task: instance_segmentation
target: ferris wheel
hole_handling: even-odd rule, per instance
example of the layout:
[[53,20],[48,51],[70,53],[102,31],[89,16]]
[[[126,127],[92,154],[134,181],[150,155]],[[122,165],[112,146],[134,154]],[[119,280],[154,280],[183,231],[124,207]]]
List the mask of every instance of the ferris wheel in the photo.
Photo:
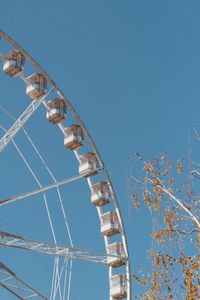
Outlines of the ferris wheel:
[[[15,89],[23,91],[21,85],[25,85],[26,105],[19,106],[14,115],[10,105],[0,103],[0,110],[2,114],[0,126],[1,133],[0,144],[0,152],[2,156],[2,167],[7,164],[13,169],[10,173],[5,167],[5,180],[9,181],[9,186],[3,183],[0,204],[2,214],[0,214],[0,246],[1,251],[0,274],[0,296],[4,292],[19,299],[57,299],[61,300],[78,299],[72,295],[73,269],[74,261],[95,265],[95,272],[98,272],[99,265],[104,266],[107,273],[107,299],[111,300],[124,298],[131,300],[131,280],[129,254],[125,230],[116,195],[104,164],[94,143],[84,124],[69,101],[54,82],[32,57],[12,39],[0,29],[1,45],[0,57],[3,66],[1,74],[3,85],[9,86],[9,90]],[[95,215],[99,224],[93,231],[103,239],[105,244],[104,251],[95,248],[95,236],[93,236],[94,244],[91,250],[86,250],[80,245],[75,247],[68,220],[70,205],[64,193],[68,185],[73,184],[70,188],[75,193],[82,193],[80,182],[89,186],[90,196],[87,200],[86,210],[96,208],[98,217]],[[51,126],[52,133],[59,135],[55,127],[60,129],[59,138],[63,135],[64,143],[63,147],[70,159],[70,163],[60,163],[58,169],[63,169],[62,174],[69,174],[67,166],[74,164],[77,172],[74,176],[67,176],[58,180],[44,158],[29,132],[30,127],[36,130],[40,126],[40,132],[44,132],[42,126],[37,123],[37,117],[43,107],[47,113],[44,122]],[[30,274],[35,267],[33,257],[47,257],[48,276],[40,278],[38,269],[38,288],[25,273],[16,271],[12,259],[3,260],[8,251],[12,251],[13,257],[20,257],[26,265]],[[50,179],[47,184],[40,170],[38,175],[35,169],[36,163],[32,166],[29,160],[32,150]],[[22,179],[21,174],[15,176],[13,184],[12,173],[20,173],[20,166],[13,155],[17,155],[23,164],[23,172],[29,173],[34,183],[34,188],[30,187],[27,174],[23,179],[23,184],[18,188]],[[45,134],[39,138],[44,141],[48,154],[50,147],[57,147],[57,143],[52,142]],[[45,226],[40,220],[41,213],[38,209],[42,198],[47,221]],[[55,228],[61,221],[61,215],[66,234],[66,240],[62,240],[59,235],[62,231],[58,225],[58,237]],[[45,280],[50,282],[49,295],[44,294],[41,289]],[[93,220],[86,216],[79,227],[81,231],[83,225]],[[31,229],[28,228],[29,219],[35,214]],[[24,213],[25,209],[30,209],[28,217],[19,215]],[[58,153],[55,164],[59,161],[60,154]],[[78,217],[74,215],[77,225],[79,222]],[[21,95],[14,100],[20,102]],[[89,282],[87,289],[91,284],[95,285],[95,278],[93,283]],[[14,225],[14,221],[19,225],[19,229]],[[48,225],[48,235],[44,232]],[[10,219],[6,219],[11,210]],[[31,152],[27,146],[27,142],[31,148]],[[34,208],[31,203],[39,206]],[[56,210],[60,210],[60,215],[57,214]],[[74,206],[78,209],[78,202]],[[10,227],[9,220],[13,220]],[[27,150],[28,156],[23,153]],[[26,218],[25,225],[22,219]],[[52,210],[50,204],[54,205]],[[90,224],[91,229],[94,224]],[[80,242],[82,233],[80,232]]]

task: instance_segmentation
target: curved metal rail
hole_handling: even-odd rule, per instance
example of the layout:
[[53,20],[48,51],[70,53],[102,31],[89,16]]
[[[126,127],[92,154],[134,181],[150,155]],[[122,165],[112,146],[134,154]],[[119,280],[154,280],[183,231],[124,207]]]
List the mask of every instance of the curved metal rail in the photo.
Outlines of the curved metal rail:
[[[64,95],[53,80],[51,78],[41,67],[24,49],[4,32],[5,31],[0,30],[0,37],[2,37],[9,42],[12,46],[20,51],[24,56],[45,78],[55,89],[60,97],[64,100],[67,107],[75,118],[78,123],[81,127],[84,134],[91,146],[103,171],[106,180],[109,186],[110,193],[113,201],[118,218],[121,230],[122,240],[125,252],[127,259],[126,267],[127,281],[127,299],[130,300],[132,299],[131,282],[131,275],[130,266],[129,253],[126,234],[125,229],[116,195],[109,176],[102,159],[89,133],[84,124],[73,107],[68,99]],[[109,272],[109,278],[113,274],[111,266]],[[106,237],[105,240],[106,247],[107,249],[108,242]],[[63,131],[62,125],[59,125],[60,129]],[[90,182],[88,179],[88,183],[90,187]],[[78,154],[75,153],[77,157],[78,159]],[[100,214],[99,209],[98,212]],[[110,299],[112,300],[112,296]]]

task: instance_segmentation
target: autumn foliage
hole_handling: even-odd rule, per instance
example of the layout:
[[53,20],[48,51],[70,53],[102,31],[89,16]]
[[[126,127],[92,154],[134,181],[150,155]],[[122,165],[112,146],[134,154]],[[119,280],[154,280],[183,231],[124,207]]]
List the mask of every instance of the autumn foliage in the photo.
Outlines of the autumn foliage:
[[148,253],[148,257],[151,262],[151,268],[139,267],[138,274],[134,274],[133,277],[143,288],[141,294],[134,297],[140,299],[153,299],[157,300],[162,299],[182,299],[191,300],[200,299],[200,225],[199,221],[200,211],[200,196],[195,194],[194,180],[199,181],[194,177],[195,171],[191,172],[187,175],[182,188],[178,188],[181,183],[181,176],[184,174],[183,163],[180,159],[174,163],[168,159],[166,155],[157,156],[153,161],[148,162],[143,159],[139,154],[135,154],[133,162],[134,166],[139,163],[140,174],[135,175],[132,167],[130,177],[132,181],[133,191],[131,191],[131,199],[135,208],[139,208],[144,205],[149,209],[153,224],[152,241],[152,247]]

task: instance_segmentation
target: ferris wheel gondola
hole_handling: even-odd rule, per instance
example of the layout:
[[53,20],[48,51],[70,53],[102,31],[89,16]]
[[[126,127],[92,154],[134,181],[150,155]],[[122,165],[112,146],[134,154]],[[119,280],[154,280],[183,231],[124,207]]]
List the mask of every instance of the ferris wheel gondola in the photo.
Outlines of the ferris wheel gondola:
[[[17,195],[4,199],[0,199],[0,207],[40,193],[43,194],[51,228],[54,240],[54,244],[47,241],[40,241],[6,232],[0,232],[0,243],[1,247],[16,249],[33,253],[41,253],[55,257],[54,271],[56,268],[56,259],[61,256],[65,258],[70,257],[71,259],[89,261],[106,265],[109,269],[109,273],[108,277],[110,290],[108,296],[110,300],[125,298],[131,300],[131,284],[130,265],[127,240],[124,225],[116,195],[107,171],[99,153],[88,131],[68,99],[64,95],[55,83],[27,52],[5,33],[0,30],[0,37],[11,46],[12,50],[7,53],[1,53],[0,57],[3,62],[3,72],[11,78],[20,78],[25,84],[25,90],[26,94],[32,101],[20,116],[14,120],[14,122],[10,128],[6,129],[2,126],[4,133],[0,141],[0,152],[5,151],[8,145],[12,142],[25,162],[31,172],[31,167],[30,167],[15,143],[14,138],[20,130],[24,130],[27,137],[31,140],[24,128],[25,125],[31,117],[41,105],[44,105],[46,110],[46,120],[52,124],[57,125],[63,134],[64,145],[67,151],[73,152],[78,162],[78,173],[76,176],[59,181],[57,181],[37,149],[32,142],[32,145],[47,169],[54,182],[46,186],[42,186],[37,178],[35,178],[38,184],[38,189],[26,191],[22,194]],[[83,250],[74,247],[72,241],[69,247],[59,245],[55,236],[47,201],[44,193],[50,189],[57,188],[64,220],[68,229],[65,211],[58,187],[69,182],[78,180],[85,177],[91,191],[91,203],[97,210],[99,216],[100,224],[99,233],[103,235],[105,243],[105,253],[101,253],[97,251]],[[0,285],[5,289],[20,299],[27,299],[28,296],[33,298],[46,299],[39,291],[21,279],[12,271],[2,263],[0,268],[10,279],[5,280],[5,276],[0,276]],[[47,299],[69,299],[69,294],[66,296],[65,288],[66,282],[63,282],[64,287],[61,287],[60,273],[55,271],[52,280],[52,287],[50,295],[47,295]],[[35,72],[25,77],[26,64],[27,60],[35,70]],[[70,113],[75,119],[77,123],[67,124],[66,117]],[[89,145],[89,150],[84,151],[84,145],[85,139]],[[13,284],[9,285],[9,280],[17,279],[18,285]],[[56,97],[47,100],[51,95],[52,90],[56,93]],[[28,295],[23,292],[26,288],[32,293]],[[115,236],[115,241],[111,240]],[[68,280],[71,281],[71,275]],[[83,149],[81,154],[80,149]]]

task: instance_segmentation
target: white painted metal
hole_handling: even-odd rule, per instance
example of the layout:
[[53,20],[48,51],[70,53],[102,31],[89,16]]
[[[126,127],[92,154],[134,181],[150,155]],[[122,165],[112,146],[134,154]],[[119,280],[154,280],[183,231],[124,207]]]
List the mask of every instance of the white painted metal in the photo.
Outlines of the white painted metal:
[[18,76],[23,73],[24,67],[24,61],[25,61],[24,57],[20,52],[20,51],[15,49],[11,51],[3,57],[4,64],[3,65],[3,71],[8,75],[11,77],[14,77]]
[[102,206],[110,203],[110,196],[108,184],[105,182],[99,182],[95,184],[94,184],[91,189],[92,190],[91,195],[91,201],[94,205],[98,206]]
[[[126,235],[124,226],[116,195],[113,188],[112,184],[106,169],[98,151],[90,135],[85,126],[67,98],[64,95],[52,79],[48,75],[35,61],[32,57],[13,40],[0,29],[0,36],[7,40],[12,46],[20,51],[35,67],[39,73],[41,73],[52,86],[56,89],[58,96],[64,100],[68,108],[71,112],[77,121],[81,128],[85,136],[88,140],[101,168],[102,168],[106,181],[108,184],[111,197],[113,201],[115,207],[115,211],[118,218],[122,241],[126,257],[128,258],[126,264],[126,276],[125,274],[127,285],[127,299],[130,300],[132,299],[131,288],[131,278],[130,265],[128,247]],[[113,274],[113,268],[109,266],[109,272],[110,284],[111,286],[111,281]],[[74,152],[80,164],[80,156],[77,149]],[[101,207],[97,207],[100,220],[102,215]],[[87,178],[90,189],[92,187],[91,178]],[[108,238],[104,237],[106,248],[107,250],[108,244]],[[62,124],[59,124],[59,126],[64,134],[64,128]],[[113,297],[110,293],[110,300],[113,300]]]
[[114,242],[116,243],[109,244],[107,248],[108,254],[117,255],[115,256],[119,256],[122,258],[113,257],[109,257],[108,264],[114,268],[116,268],[122,266],[126,264],[125,254],[124,251],[123,244],[118,242]]
[[74,124],[64,129],[64,146],[71,150],[75,150],[80,147],[83,146],[84,137],[80,126],[76,124]]
[[[0,200],[0,206],[14,202],[18,200],[20,200],[31,196],[37,194],[42,193],[46,191],[57,187],[64,184],[77,180],[83,177],[87,176],[88,173],[83,173],[83,174],[66,179],[62,180],[63,181],[56,182],[47,186],[42,187],[38,189],[31,191],[15,196],[2,200]],[[102,169],[100,168],[96,170],[98,171]]]
[[54,99],[48,102],[47,105],[47,110],[46,117],[48,121],[54,124],[57,124],[61,122],[66,119],[66,114],[65,103],[62,99],[58,98],[54,98]]
[[94,153],[89,152],[85,154],[80,156],[79,159],[79,173],[81,174],[88,173],[84,176],[86,177],[89,177],[94,175],[98,173],[97,168],[98,170],[98,162]]
[[35,100],[37,100],[41,98],[41,97],[45,97],[46,93],[46,90],[47,82],[43,75],[39,73],[35,73],[30,76],[26,78],[28,83],[26,89],[26,94],[31,98]]
[[0,152],[2,152],[6,147],[9,143],[28,120],[38,108],[45,99],[47,95],[51,92],[53,88],[51,88],[48,93],[48,94],[43,97],[38,101],[37,100],[33,100],[32,102],[10,128],[1,139],[0,142]]
[[15,60],[9,60],[5,61],[5,62],[3,66],[3,71],[8,75],[12,77],[18,76],[19,75],[23,72],[23,68],[22,67],[18,67],[17,65],[17,61]]
[[40,300],[44,299],[49,300],[33,288],[28,284],[15,275],[15,273],[13,272],[3,264],[0,261],[0,286],[1,286],[12,294],[19,299],[22,300],[29,299]]
[[110,212],[105,213],[101,215],[101,233],[108,237],[115,235],[119,233],[120,233],[120,228],[118,218],[116,212],[108,211]]
[[117,274],[119,275],[112,276],[111,279],[111,288],[110,292],[112,297],[116,298],[114,299],[119,299],[126,298],[127,294],[127,282],[126,275],[124,274]]
[[42,102],[43,101],[38,101],[34,100],[22,114],[18,119],[13,125],[1,139],[0,142],[0,152],[2,152],[8,144],[14,137],[21,128],[31,116],[36,110]]
[[21,249],[29,251],[62,257],[68,257],[68,258],[80,260],[92,262],[104,264],[108,265],[111,259],[121,260],[121,259],[125,260],[128,259],[124,256],[112,254],[104,253],[88,250],[80,249],[46,242],[33,240],[25,238],[4,232],[0,232],[0,245],[7,247]]

